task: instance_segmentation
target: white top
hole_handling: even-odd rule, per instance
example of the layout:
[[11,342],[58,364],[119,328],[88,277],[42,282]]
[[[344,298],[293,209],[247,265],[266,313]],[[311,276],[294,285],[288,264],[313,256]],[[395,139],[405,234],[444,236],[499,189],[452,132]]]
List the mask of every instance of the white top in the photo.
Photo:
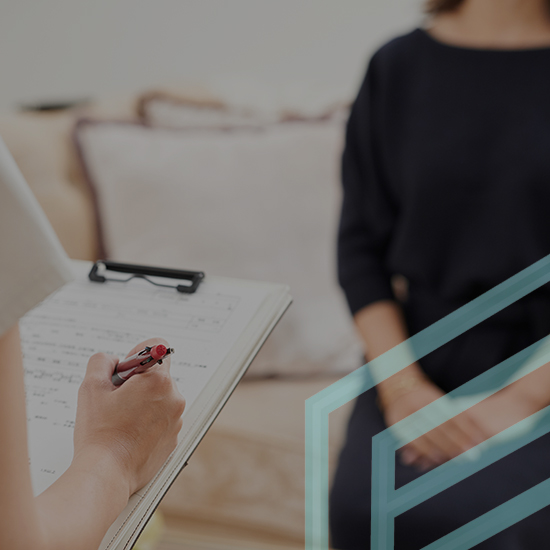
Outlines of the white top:
[[0,136],[0,335],[7,331],[28,311],[61,286],[72,279],[70,263],[52,228],[3,141]]

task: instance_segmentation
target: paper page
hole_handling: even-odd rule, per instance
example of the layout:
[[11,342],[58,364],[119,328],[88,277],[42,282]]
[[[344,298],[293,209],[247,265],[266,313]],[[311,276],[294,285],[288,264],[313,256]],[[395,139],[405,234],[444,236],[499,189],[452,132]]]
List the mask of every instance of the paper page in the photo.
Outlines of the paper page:
[[175,350],[171,363],[171,373],[186,401],[187,412],[267,297],[268,289],[253,285],[247,286],[231,280],[204,281],[197,292],[191,295],[178,293],[175,289],[158,288],[143,280],[134,280],[128,283],[91,283],[81,274],[78,279],[53,295],[23,318],[20,323],[24,358],[31,474],[35,494],[39,494],[58,478],[71,463],[73,450],[72,441],[78,388],[83,378],[89,357],[99,351],[123,357],[139,342],[154,336],[164,337]]

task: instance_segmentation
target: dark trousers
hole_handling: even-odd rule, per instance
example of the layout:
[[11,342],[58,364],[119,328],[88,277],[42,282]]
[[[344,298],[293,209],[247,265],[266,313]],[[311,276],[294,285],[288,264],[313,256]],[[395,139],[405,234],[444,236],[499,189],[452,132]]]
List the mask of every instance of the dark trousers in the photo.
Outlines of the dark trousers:
[[[550,477],[550,435],[546,435],[397,517],[395,523],[395,549],[400,550],[418,550]],[[375,403],[376,389],[364,393],[357,399],[348,427],[346,441],[341,453],[330,497],[329,509],[332,547],[343,550],[366,550],[370,548],[372,437],[386,428],[382,416]],[[544,336],[548,333],[549,309],[540,327],[533,329],[533,322],[509,312],[485,322],[423,359],[420,364],[434,382],[447,392],[454,389]],[[547,507],[480,544],[476,548],[487,550],[535,550],[550,548],[550,508]],[[421,475],[412,467],[405,466],[397,459],[396,464],[396,489]]]

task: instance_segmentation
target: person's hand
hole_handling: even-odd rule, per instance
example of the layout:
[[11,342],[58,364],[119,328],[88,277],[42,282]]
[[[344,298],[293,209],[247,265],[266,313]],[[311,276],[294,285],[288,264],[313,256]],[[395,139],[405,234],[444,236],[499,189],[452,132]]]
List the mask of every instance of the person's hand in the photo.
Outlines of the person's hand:
[[480,425],[489,438],[522,420],[537,412],[540,408],[534,402],[515,390],[516,388],[512,385],[495,393],[471,408],[469,412],[478,425]]
[[[422,471],[432,468],[441,464],[480,443],[486,439],[485,429],[478,423],[478,419],[472,415],[469,410],[445,422],[403,447],[400,452],[400,459],[404,464],[414,466]],[[389,398],[381,393],[380,397],[384,418],[387,426],[391,426],[446,394],[440,388],[426,379],[415,380],[414,386],[407,391],[394,394]]]
[[[142,487],[149,481],[176,447],[178,434],[182,425],[181,417],[186,403],[169,374],[170,358],[165,359],[162,365],[157,364],[144,373],[134,376],[117,388],[110,381],[118,360],[116,357],[104,354],[95,354],[89,361],[85,377],[79,391],[74,440],[74,460],[86,453],[106,454],[128,483],[129,496]],[[128,353],[132,355],[148,345],[167,344],[164,340],[156,338],[141,343]]]

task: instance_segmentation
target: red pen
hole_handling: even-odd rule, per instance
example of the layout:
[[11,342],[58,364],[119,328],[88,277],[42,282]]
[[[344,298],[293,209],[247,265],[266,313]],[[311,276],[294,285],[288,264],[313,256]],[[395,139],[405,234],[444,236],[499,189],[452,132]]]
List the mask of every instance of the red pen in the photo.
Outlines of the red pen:
[[162,364],[163,359],[174,352],[174,348],[168,348],[161,344],[153,346],[148,346],[141,351],[123,360],[118,363],[112,376],[112,382],[115,386],[119,386],[132,376],[144,372],[156,364]]

